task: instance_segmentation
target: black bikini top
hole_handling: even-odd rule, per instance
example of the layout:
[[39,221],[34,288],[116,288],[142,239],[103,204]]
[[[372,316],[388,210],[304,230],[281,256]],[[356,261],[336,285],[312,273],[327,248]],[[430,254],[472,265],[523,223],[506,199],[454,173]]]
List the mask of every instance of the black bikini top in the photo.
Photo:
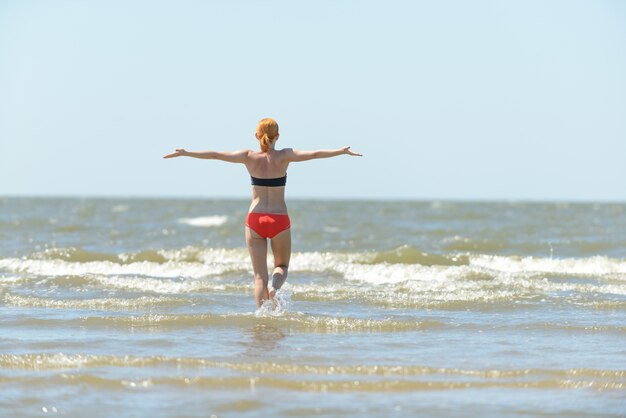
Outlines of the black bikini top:
[[286,185],[287,174],[285,176],[277,178],[258,178],[251,176],[251,184],[255,186],[276,187],[281,187]]

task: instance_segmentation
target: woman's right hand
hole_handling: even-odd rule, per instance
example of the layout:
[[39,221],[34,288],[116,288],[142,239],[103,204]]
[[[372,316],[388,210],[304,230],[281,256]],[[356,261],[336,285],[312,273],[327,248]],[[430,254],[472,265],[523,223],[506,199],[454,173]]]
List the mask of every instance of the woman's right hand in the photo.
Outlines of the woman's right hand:
[[181,156],[185,156],[187,152],[185,149],[176,149],[176,151],[175,152],[164,156],[163,158],[172,158]]

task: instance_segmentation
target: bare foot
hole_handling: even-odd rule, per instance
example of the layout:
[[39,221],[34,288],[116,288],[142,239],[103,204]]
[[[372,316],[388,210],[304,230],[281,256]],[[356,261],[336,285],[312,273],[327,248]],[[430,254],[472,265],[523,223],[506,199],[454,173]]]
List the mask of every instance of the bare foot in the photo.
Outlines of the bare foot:
[[277,303],[275,297],[277,290],[272,287],[271,286],[268,290],[270,300],[272,301],[272,310],[276,310],[277,306]]

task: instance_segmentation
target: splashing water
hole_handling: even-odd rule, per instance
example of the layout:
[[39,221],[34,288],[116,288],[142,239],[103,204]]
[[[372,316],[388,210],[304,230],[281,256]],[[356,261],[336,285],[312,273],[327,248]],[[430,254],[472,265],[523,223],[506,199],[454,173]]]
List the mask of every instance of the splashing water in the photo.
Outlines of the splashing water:
[[291,297],[291,291],[284,289],[279,289],[275,295],[274,300],[265,300],[259,308],[255,311],[255,316],[260,317],[277,316],[281,316],[288,312],[288,307],[290,303]]

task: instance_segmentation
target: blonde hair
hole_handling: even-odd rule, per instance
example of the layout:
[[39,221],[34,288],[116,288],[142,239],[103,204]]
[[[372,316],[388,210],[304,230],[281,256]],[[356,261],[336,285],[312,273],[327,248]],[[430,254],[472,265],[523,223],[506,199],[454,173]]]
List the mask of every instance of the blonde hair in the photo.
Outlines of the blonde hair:
[[279,133],[279,127],[277,123],[274,119],[270,118],[265,118],[260,120],[257,126],[257,134],[260,142],[261,150],[264,152],[268,152],[271,148],[271,144],[277,137]]

